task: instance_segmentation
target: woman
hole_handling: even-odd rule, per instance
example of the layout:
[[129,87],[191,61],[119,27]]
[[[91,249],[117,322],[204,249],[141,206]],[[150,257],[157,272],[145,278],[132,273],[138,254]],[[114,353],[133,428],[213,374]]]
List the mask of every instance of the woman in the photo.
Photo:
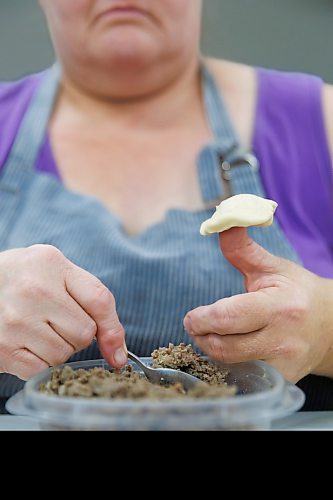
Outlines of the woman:
[[[316,375],[308,383],[308,407],[316,408],[332,407],[333,333],[332,183],[330,150],[333,146],[333,91],[314,77],[276,73],[200,57],[199,48],[202,0],[123,0],[39,0],[47,18],[59,65],[46,72],[0,87],[0,172],[0,344],[1,398],[6,398],[19,388],[19,382],[8,373],[26,379],[50,365],[62,363],[76,353],[73,359],[87,359],[101,356],[93,339],[96,335],[103,356],[117,368],[126,363],[126,344],[139,355],[147,355],[157,346],[189,340],[183,327],[204,352],[216,359],[231,363],[260,358],[277,367],[287,378],[295,382],[310,374]],[[256,243],[240,228],[233,229],[220,236],[221,253],[217,239],[200,237],[199,224],[211,214],[216,201],[244,191],[276,199],[280,205],[273,228],[250,231]],[[310,394],[319,379],[322,384],[317,401]],[[244,152],[253,150],[259,160],[259,170],[254,158]]]

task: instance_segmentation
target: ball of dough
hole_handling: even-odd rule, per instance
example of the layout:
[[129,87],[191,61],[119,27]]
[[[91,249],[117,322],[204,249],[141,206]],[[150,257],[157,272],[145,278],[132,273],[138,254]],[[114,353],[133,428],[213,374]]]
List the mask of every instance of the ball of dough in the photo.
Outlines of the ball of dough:
[[216,208],[215,212],[210,219],[208,219],[202,223],[200,230],[200,235],[209,235],[213,233],[219,233],[227,230],[233,227],[266,226],[272,225],[274,213],[278,205],[275,201],[250,194],[239,194],[222,201]]

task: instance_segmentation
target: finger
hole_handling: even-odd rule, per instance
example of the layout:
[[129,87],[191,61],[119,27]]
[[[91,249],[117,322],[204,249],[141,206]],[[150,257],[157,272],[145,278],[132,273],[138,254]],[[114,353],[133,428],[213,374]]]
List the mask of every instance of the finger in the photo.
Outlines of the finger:
[[280,349],[275,340],[270,337],[267,331],[263,330],[261,331],[247,334],[226,336],[222,336],[214,334],[210,334],[205,336],[194,336],[194,340],[201,350],[211,358],[224,363],[236,363],[261,359],[262,360],[279,356]]
[[68,360],[75,351],[72,345],[67,342],[48,324],[44,324],[37,333],[31,332],[25,346],[32,353],[39,358],[45,361],[48,365],[52,366],[63,363]]
[[227,260],[243,274],[247,275],[254,272],[267,273],[275,272],[281,260],[271,254],[249,237],[248,233],[246,228],[235,227],[219,234],[220,247]]
[[115,367],[120,368],[127,362],[127,352],[125,342],[125,333],[117,315],[114,297],[110,291],[95,277],[86,271],[72,264],[67,271],[65,281],[66,287],[68,292],[72,297],[92,318],[96,322],[97,328],[97,338],[102,354],[108,363]]
[[67,342],[72,345],[75,351],[79,351],[89,346],[93,340],[97,332],[97,326],[95,322],[69,294],[66,294],[66,301],[58,304],[54,301],[48,312],[48,322],[52,329]]
[[9,369],[5,371],[18,377],[23,380],[27,380],[38,373],[48,368],[49,368],[48,364],[43,360],[39,358],[27,349],[20,349],[11,354],[10,360],[10,364]]
[[252,332],[266,327],[271,319],[273,306],[272,299],[262,290],[257,292],[250,292],[219,300],[213,304],[199,307],[189,312],[184,319],[184,327],[191,335],[198,336],[206,335],[212,333],[223,335],[238,334]]

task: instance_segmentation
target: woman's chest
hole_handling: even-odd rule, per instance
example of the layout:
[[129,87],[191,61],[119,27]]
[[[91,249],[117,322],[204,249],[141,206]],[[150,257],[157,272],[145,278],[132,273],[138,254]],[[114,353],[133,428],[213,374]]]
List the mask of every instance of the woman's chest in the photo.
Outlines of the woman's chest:
[[59,134],[55,132],[51,136],[52,148],[58,168],[64,184],[70,189],[96,197],[121,220],[129,234],[136,234],[163,219],[168,209],[177,208],[188,210],[198,210],[203,207],[196,165],[198,153],[208,139],[204,134],[170,134],[132,137],[122,135],[106,137],[92,136],[81,137],[75,133]]

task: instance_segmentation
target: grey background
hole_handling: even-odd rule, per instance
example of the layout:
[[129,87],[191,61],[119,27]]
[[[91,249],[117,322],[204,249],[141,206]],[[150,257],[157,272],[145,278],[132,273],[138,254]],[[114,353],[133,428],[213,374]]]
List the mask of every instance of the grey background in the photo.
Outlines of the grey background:
[[[333,84],[333,0],[204,0],[203,49],[205,53],[242,62],[287,70],[303,71],[317,74]],[[0,80],[11,79],[44,68],[52,62],[53,55],[43,17],[38,7],[37,0],[0,0]]]

